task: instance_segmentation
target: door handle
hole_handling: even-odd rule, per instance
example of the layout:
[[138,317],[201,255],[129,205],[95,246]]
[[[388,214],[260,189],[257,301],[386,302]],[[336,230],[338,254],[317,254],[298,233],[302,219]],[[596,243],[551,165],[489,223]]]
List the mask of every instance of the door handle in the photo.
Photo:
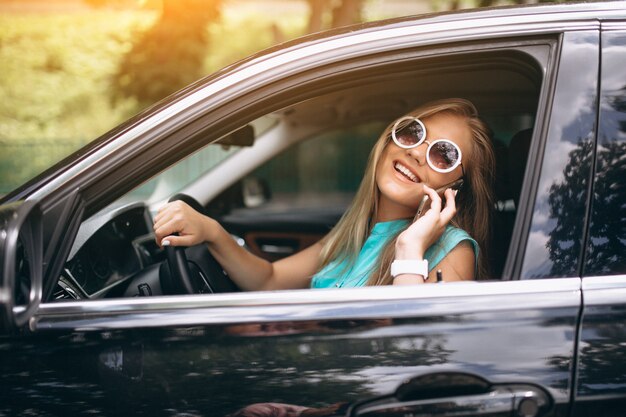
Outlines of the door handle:
[[521,417],[539,417],[547,415],[553,407],[553,401],[549,393],[539,385],[524,383],[503,383],[493,384],[478,375],[461,372],[442,372],[422,375],[411,379],[400,385],[394,394],[374,398],[355,403],[349,409],[347,415],[351,417],[381,417],[458,416]]

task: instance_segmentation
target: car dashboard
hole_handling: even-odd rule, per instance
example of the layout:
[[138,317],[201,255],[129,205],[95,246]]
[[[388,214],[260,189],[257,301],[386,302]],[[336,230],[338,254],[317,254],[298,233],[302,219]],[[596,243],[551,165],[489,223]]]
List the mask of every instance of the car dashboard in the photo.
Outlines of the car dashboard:
[[145,205],[137,203],[95,215],[81,225],[72,249],[59,280],[58,288],[54,295],[54,300],[69,299],[96,298],[106,297],[111,293],[118,294],[116,287],[121,286],[132,277],[140,273],[149,266],[160,262],[163,258],[161,249],[156,245],[152,231],[150,213]]

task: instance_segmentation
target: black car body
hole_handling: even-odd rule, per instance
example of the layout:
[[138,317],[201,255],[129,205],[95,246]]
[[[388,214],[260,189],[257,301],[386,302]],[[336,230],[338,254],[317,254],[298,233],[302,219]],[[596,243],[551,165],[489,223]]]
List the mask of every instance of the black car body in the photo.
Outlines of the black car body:
[[[626,187],[626,2],[613,2],[495,9],[398,19],[316,35],[261,53],[198,82],[114,130],[4,198],[0,210],[0,248],[2,256],[0,364],[0,415],[227,415],[254,403],[286,403],[317,409],[319,415],[386,416],[449,415],[490,415],[623,416],[626,412]],[[287,157],[287,170],[260,181],[265,161],[303,139],[313,139],[303,153],[321,152],[311,159],[322,165],[326,147],[313,141],[331,131],[380,133],[379,128],[423,101],[452,96],[471,99],[493,129],[498,161],[493,244],[489,247],[492,273],[477,282],[445,283],[404,288],[372,287],[358,289],[255,292],[184,295],[164,284],[168,263],[151,236],[151,217],[159,201],[128,197],[136,187],[214,141],[243,144],[241,137],[256,140],[179,189],[196,200],[252,250],[272,260],[297,250],[326,233],[345,207],[342,202],[313,207],[307,200],[298,206],[262,205],[277,196],[275,181],[296,176],[304,162]],[[351,141],[349,155],[367,154],[371,142]],[[343,178],[359,167],[341,166],[332,175]],[[206,276],[211,268],[196,260],[197,267]],[[254,125],[256,139],[244,133]]]

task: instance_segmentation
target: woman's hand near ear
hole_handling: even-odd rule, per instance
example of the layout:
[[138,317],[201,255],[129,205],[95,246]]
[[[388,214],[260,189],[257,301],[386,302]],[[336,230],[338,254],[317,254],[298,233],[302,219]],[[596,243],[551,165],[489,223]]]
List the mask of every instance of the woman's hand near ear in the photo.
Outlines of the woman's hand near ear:
[[[439,239],[456,213],[456,206],[455,201],[456,191],[448,188],[444,194],[446,203],[442,210],[442,199],[432,188],[424,187],[426,193],[431,200],[431,207],[422,217],[418,219],[399,235],[396,244],[395,259],[418,260],[423,259],[426,250]],[[430,273],[425,277],[415,274],[403,274],[393,281],[394,284],[420,284],[426,282],[437,282],[436,272],[441,270],[444,281],[456,281],[474,278],[474,267],[475,261],[473,249],[469,243],[462,242],[454,248],[436,265],[429,265]]]
[[395,259],[422,259],[426,250],[441,237],[446,227],[450,222],[456,213],[455,194],[455,190],[451,189],[447,189],[444,193],[446,200],[445,206],[442,210],[442,200],[435,190],[425,185],[424,186],[424,191],[431,200],[430,208],[420,218],[415,221],[404,231],[399,235],[396,244],[396,250]]

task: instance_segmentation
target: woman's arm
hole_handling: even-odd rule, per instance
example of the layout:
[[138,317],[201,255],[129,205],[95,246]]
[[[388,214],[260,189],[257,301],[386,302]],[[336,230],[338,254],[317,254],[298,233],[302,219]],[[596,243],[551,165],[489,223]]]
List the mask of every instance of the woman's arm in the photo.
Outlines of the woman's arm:
[[437,282],[437,271],[441,271],[442,277],[444,282],[467,280],[473,280],[475,272],[475,254],[473,246],[469,241],[462,241],[441,260],[430,272],[427,282]]
[[[255,255],[238,245],[227,231],[215,220],[197,212],[183,202],[175,201],[166,205],[160,209],[154,220],[154,228],[157,244],[165,246],[191,246],[202,243],[206,243],[211,253],[239,287],[245,290],[263,290],[305,288],[309,286],[311,278],[318,268],[318,258],[322,246],[319,242],[300,252],[276,262],[272,263]],[[178,232],[178,236],[173,235]]]

